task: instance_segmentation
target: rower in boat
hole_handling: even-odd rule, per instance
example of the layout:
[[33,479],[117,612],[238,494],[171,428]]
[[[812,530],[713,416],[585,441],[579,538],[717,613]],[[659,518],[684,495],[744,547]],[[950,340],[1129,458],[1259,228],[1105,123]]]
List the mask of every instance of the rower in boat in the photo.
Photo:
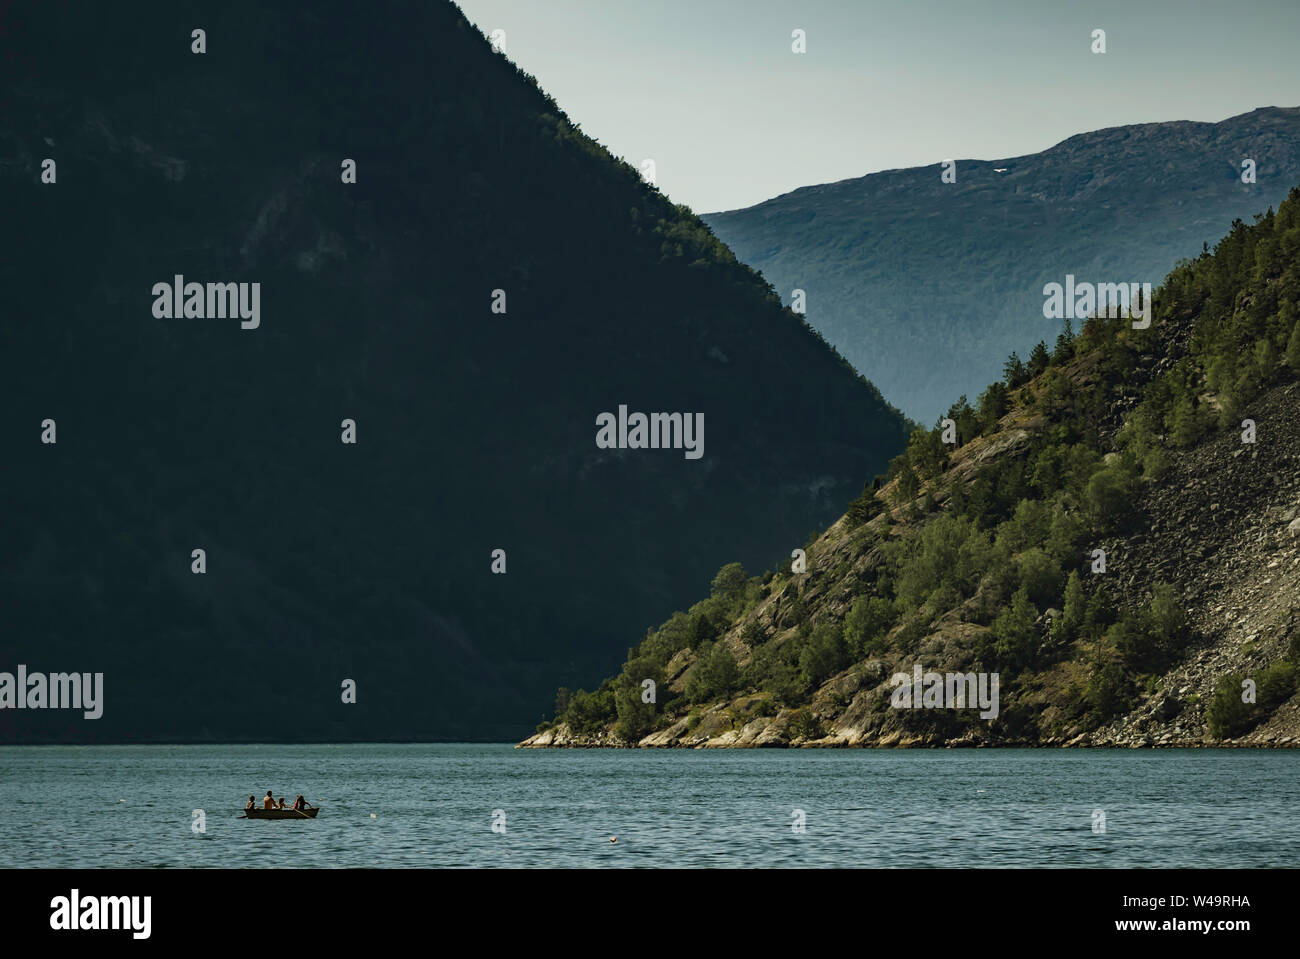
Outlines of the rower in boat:
[[254,796],[250,795],[249,800],[244,810],[251,810],[256,808],[256,801]]
[[311,804],[306,801],[303,795],[299,794],[295,800],[292,809],[295,811],[303,811],[309,808],[313,808]]
[[275,809],[276,807],[272,792],[268,789],[263,801],[263,809],[270,810]]

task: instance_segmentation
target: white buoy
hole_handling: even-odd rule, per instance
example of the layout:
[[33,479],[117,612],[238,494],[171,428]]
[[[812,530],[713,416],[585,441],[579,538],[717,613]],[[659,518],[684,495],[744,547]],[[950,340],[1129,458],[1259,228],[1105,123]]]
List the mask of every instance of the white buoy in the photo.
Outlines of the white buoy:
[[373,819],[377,818],[376,815],[377,814],[371,813],[370,816],[371,819]]

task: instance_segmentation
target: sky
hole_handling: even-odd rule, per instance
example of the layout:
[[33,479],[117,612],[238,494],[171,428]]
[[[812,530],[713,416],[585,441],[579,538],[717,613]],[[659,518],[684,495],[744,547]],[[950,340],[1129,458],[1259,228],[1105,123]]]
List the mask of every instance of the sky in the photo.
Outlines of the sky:
[[[634,165],[654,159],[657,186],[673,200],[701,213],[747,207],[796,188],[949,159],[999,159],[1041,151],[1077,133],[1126,124],[1178,120],[1216,121],[1263,106],[1300,106],[1300,0],[894,0],[456,0],[468,19],[485,32],[505,31],[505,54],[538,81],[582,130]],[[793,54],[791,33],[804,30],[807,53]],[[1093,30],[1105,30],[1106,53],[1092,53]]]

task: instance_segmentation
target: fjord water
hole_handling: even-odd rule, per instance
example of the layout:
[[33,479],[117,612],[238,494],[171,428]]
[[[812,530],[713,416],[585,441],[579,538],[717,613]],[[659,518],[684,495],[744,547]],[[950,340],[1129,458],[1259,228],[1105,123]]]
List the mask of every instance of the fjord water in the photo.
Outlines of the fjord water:
[[[707,867],[890,867],[1051,866],[1244,867],[1293,865],[1300,857],[1300,828],[1292,808],[1300,774],[1300,752],[1261,750],[747,750],[743,751],[515,750],[509,745],[348,745],[6,747],[0,755],[0,866],[43,867]],[[268,788],[290,800],[300,792],[323,809],[315,821],[250,821],[237,818],[250,793],[261,799]],[[806,813],[806,832],[792,831],[795,808]],[[205,833],[191,828],[197,808],[206,812]],[[496,809],[505,813],[505,833],[491,831]],[[1094,832],[1094,810],[1105,811],[1105,833]]]

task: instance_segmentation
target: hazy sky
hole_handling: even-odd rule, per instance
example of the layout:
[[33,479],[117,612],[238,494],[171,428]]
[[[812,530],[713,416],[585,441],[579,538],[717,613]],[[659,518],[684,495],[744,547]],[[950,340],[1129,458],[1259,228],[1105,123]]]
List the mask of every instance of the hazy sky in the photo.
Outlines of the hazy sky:
[[[1078,132],[1131,123],[1188,119],[1212,122],[1262,106],[1300,106],[1300,0],[892,0],[457,0],[468,18],[486,32],[505,30],[507,56],[536,78],[582,130],[634,165],[653,157],[660,189],[701,213],[747,206],[802,186],[953,158],[996,159],[1040,151]],[[798,27],[807,33],[807,54],[791,53],[791,32]],[[1105,29],[1107,53],[1091,53],[1091,32]]]

